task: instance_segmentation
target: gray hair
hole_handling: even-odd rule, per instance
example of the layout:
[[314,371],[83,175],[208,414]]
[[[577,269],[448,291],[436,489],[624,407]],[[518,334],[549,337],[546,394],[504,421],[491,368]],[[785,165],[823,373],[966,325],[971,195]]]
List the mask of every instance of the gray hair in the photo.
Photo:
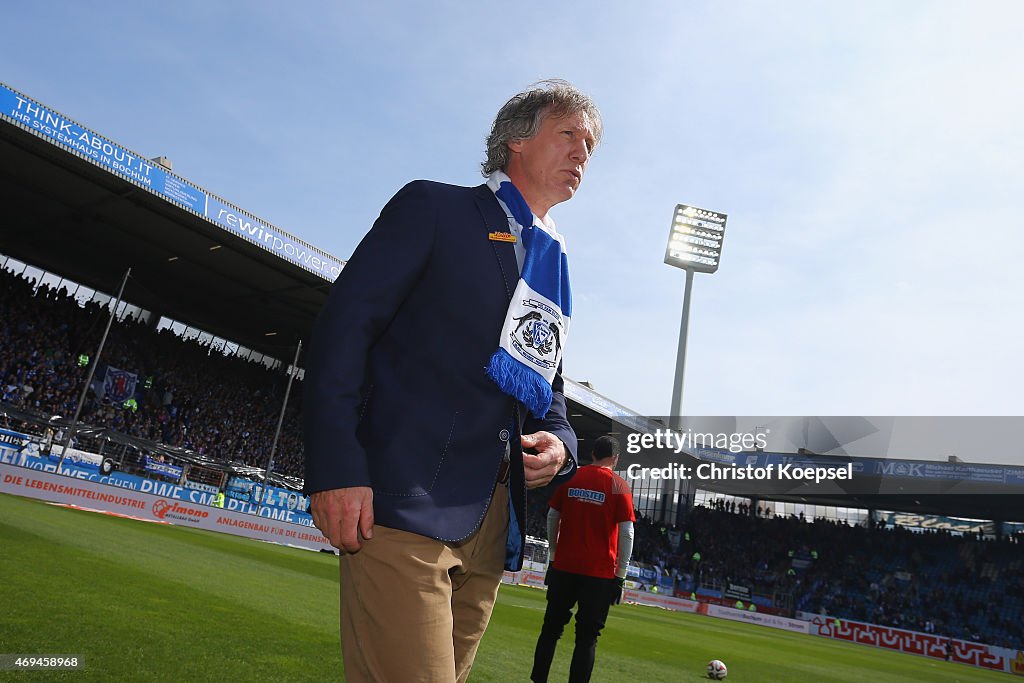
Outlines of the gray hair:
[[549,79],[533,84],[530,89],[516,94],[501,107],[492,125],[491,131],[487,139],[487,158],[482,164],[482,173],[486,176],[497,170],[506,170],[509,159],[508,143],[517,140],[528,140],[536,134],[544,117],[549,115],[559,118],[579,113],[587,118],[593,135],[595,149],[602,136],[603,126],[600,111],[591,99],[567,81],[559,79]]

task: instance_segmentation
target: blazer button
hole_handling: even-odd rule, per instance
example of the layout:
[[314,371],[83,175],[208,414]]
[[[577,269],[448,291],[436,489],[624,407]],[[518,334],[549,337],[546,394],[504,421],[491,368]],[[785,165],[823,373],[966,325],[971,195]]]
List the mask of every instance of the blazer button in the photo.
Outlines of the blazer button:
[[498,438],[503,442],[508,442],[510,435],[509,431],[506,429],[502,429],[499,433]]

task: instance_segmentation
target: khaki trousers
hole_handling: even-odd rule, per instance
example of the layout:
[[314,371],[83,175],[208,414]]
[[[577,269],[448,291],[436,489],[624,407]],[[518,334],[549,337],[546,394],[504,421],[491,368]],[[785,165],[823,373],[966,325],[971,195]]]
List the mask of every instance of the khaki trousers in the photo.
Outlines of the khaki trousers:
[[348,683],[466,682],[481,638],[487,626],[503,571],[508,523],[508,492],[505,484],[498,484],[482,525],[471,538],[457,545],[378,525],[374,527],[372,540],[365,541],[359,553],[340,555],[341,597],[341,645]]

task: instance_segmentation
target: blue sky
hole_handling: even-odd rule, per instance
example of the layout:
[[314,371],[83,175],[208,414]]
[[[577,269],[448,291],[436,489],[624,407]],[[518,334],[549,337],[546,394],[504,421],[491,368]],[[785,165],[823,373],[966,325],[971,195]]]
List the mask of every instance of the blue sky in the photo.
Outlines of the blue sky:
[[494,114],[508,96],[538,79],[563,76],[593,96],[603,111],[606,133],[576,199],[551,211],[569,244],[575,301],[565,372],[640,413],[658,415],[669,409],[685,274],[662,263],[673,206],[685,202],[730,214],[720,272],[695,277],[684,410],[697,415],[1024,415],[1024,365],[1021,361],[1024,242],[1024,89],[1020,86],[1022,4],[1014,2],[895,2],[404,3],[311,2],[20,3],[4,10],[0,80],[145,156],[167,155],[180,175],[342,259],[348,256],[390,195],[414,177],[478,185],[485,137]]

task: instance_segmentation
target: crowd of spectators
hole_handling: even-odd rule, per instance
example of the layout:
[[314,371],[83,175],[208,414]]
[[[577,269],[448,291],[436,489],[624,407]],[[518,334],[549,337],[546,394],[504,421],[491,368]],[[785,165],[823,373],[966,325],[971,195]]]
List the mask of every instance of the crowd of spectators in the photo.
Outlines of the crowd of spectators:
[[[81,423],[108,427],[125,434],[184,448],[215,458],[263,467],[271,449],[288,379],[282,370],[271,370],[261,363],[231,355],[192,340],[185,340],[168,329],[157,331],[152,325],[127,318],[112,325],[100,364],[137,375],[135,403],[127,406],[90,389],[80,417]],[[36,283],[5,270],[0,272],[0,389],[4,403],[46,415],[73,416],[89,367],[78,358],[95,354],[109,315],[109,309],[93,301],[83,306],[65,291]],[[302,444],[298,418],[302,393],[295,387],[291,394],[275,458],[274,472],[295,476],[302,475]],[[102,373],[97,373],[94,389],[102,384]]]
[[635,561],[658,567],[661,575],[673,576],[677,594],[690,595],[713,587],[719,593],[731,583],[747,587],[755,594],[772,597],[775,605],[788,605],[791,611],[802,611],[972,640],[999,646],[1021,648],[1024,642],[1024,536],[1021,532],[996,541],[978,533],[956,534],[946,531],[855,525],[822,518],[810,521],[800,516],[772,516],[768,510],[719,502],[711,507],[697,506],[686,513],[680,525],[659,525],[638,515]]
[[[689,594],[710,586],[743,585],[793,609],[1014,647],[1024,646],[1024,536],[996,541],[938,531],[916,533],[901,529],[871,528],[821,519],[774,516],[766,509],[717,502],[713,507],[694,507],[677,525],[664,525],[637,515],[633,559],[673,578],[679,592]],[[134,405],[109,400],[96,390],[89,393],[79,421],[234,462],[262,467],[271,448],[288,379],[282,371],[231,355],[128,318],[112,326],[101,363],[135,374],[138,379]],[[0,270],[0,398],[5,403],[45,415],[72,416],[89,368],[79,357],[94,353],[108,318],[108,309],[95,302],[82,305],[66,293]],[[302,391],[292,391],[273,471],[302,477],[302,447],[299,418]],[[527,527],[529,535],[545,539],[548,489],[529,492]]]

